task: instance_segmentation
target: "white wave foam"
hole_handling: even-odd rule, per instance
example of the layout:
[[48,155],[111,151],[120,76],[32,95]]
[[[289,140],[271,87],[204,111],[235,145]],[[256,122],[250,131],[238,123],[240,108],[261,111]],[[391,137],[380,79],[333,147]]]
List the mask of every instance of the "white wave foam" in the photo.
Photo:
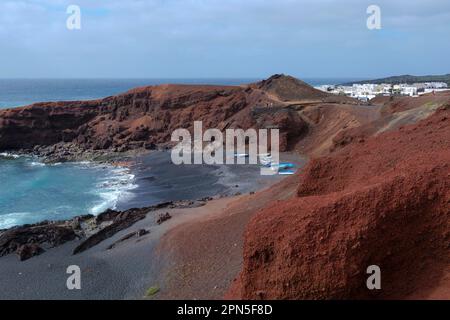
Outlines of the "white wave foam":
[[20,225],[26,224],[31,222],[32,214],[33,213],[27,212],[15,212],[11,213],[0,215],[0,229],[7,229],[15,226]]
[[46,166],[46,164],[41,162],[33,161],[34,162],[30,162],[29,165],[33,167],[42,167]]
[[97,215],[108,209],[117,209],[117,204],[121,201],[125,201],[133,197],[133,195],[130,191],[138,187],[134,182],[135,181],[135,177],[128,168],[119,167],[109,168],[110,175],[98,182],[94,191],[92,191],[102,199],[91,208],[89,213]]
[[0,152],[0,157],[9,158],[16,159],[20,157],[19,155],[6,152],[2,152],[1,154]]
[[[108,209],[116,209],[119,202],[123,202],[133,197],[135,195],[130,191],[138,187],[135,183],[135,177],[128,168],[107,166],[86,162],[79,165],[84,168],[94,170],[98,169],[101,174],[97,181],[96,185],[92,186],[92,190],[87,190],[88,193],[95,195],[98,200],[90,205],[88,212],[95,215],[99,214]],[[0,229],[7,229],[14,226],[37,222],[46,218],[42,213],[42,217],[38,217],[39,213],[35,212],[11,212],[13,213],[0,214]],[[56,212],[51,215],[56,215],[60,212],[75,212],[75,208],[67,208],[64,206],[57,208]],[[28,165],[35,166],[45,166],[45,164],[38,162],[29,162]],[[88,213],[83,211],[83,214]]]

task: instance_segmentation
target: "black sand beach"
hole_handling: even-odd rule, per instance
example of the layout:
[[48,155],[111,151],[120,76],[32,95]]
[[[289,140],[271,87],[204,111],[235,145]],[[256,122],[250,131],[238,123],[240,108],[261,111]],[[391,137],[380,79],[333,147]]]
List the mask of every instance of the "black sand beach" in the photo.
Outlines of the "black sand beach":
[[[163,209],[152,212],[131,227],[121,231],[90,249],[78,255],[72,255],[73,249],[79,245],[82,240],[71,241],[59,247],[48,250],[42,254],[22,262],[13,254],[0,258],[0,287],[5,289],[0,291],[0,299],[144,299],[146,290],[152,286],[163,287],[161,275],[168,262],[161,259],[161,255],[156,255],[155,250],[161,237],[169,230],[193,218],[202,208],[189,209]],[[140,186],[133,191],[134,197],[127,202],[120,203],[118,209],[125,209],[133,207],[142,207],[170,200],[192,200],[215,196],[213,206],[222,206],[242,194],[260,190],[281,180],[283,175],[261,176],[257,165],[209,166],[176,166],[170,163],[170,152],[158,152],[137,158],[131,169],[136,176],[136,183]],[[81,269],[82,290],[67,290],[66,283],[68,276],[65,271],[69,265],[78,265]],[[122,242],[112,249],[108,250],[109,246],[122,238],[126,235],[142,229],[149,231],[147,235]],[[296,162],[300,169],[306,161],[293,154],[282,154],[282,160]],[[172,219],[160,225],[156,224],[157,216],[170,211]]]
[[122,210],[148,206],[167,201],[188,200],[216,196],[227,196],[255,191],[263,186],[266,182],[279,179],[279,176],[265,177],[260,177],[260,166],[256,165],[176,165],[172,163],[169,151],[156,151],[145,155],[138,156],[131,160],[130,168],[135,177],[135,183],[139,187],[130,191],[132,198],[118,203],[117,209]]

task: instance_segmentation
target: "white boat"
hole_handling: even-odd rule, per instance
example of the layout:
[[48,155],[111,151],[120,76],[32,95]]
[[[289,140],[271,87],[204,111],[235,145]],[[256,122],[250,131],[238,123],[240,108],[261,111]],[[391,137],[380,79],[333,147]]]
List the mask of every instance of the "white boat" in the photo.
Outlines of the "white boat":
[[291,175],[295,174],[295,171],[291,170],[286,170],[282,171],[279,171],[278,174],[281,175]]
[[260,163],[265,166],[270,166],[272,162],[272,158],[269,156],[260,156]]

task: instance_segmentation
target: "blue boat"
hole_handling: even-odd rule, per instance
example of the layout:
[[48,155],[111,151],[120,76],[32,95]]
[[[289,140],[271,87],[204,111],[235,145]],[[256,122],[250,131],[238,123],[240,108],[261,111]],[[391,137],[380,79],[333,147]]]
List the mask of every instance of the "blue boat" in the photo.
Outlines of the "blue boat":
[[281,163],[278,165],[279,169],[283,169],[294,168],[295,166],[294,164],[290,163]]

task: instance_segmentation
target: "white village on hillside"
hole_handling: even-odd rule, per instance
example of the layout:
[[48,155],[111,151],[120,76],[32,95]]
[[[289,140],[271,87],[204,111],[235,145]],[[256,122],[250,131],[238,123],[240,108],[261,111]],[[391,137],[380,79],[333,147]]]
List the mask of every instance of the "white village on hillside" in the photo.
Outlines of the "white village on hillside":
[[400,95],[416,97],[420,95],[436,92],[450,90],[446,82],[425,82],[427,83],[401,84],[354,84],[350,86],[338,85],[325,85],[317,86],[316,89],[327,92],[339,95],[344,95],[364,101],[368,101],[377,96],[381,95],[385,96],[396,95]]

